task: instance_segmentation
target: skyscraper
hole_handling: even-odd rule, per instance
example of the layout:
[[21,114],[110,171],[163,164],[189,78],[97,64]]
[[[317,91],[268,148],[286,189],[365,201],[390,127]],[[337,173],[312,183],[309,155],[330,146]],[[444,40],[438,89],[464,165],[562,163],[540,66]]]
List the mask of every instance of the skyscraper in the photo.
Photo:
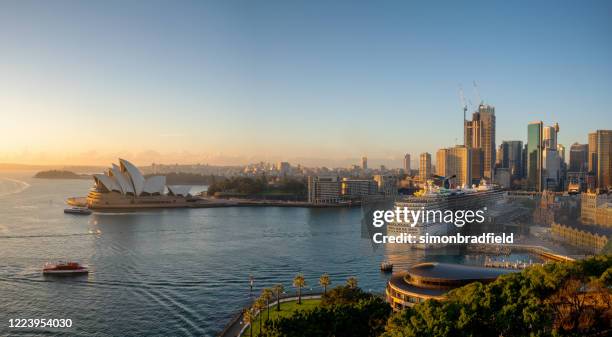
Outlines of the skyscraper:
[[[464,145],[469,148],[475,148],[482,149],[483,162],[482,171],[482,176],[490,181],[493,177],[493,172],[496,160],[496,145],[495,140],[496,130],[495,125],[496,121],[495,114],[495,107],[490,105],[480,104],[477,112],[473,113],[471,121],[465,121],[464,130]],[[474,172],[477,177],[481,172]]]
[[405,154],[404,159],[404,169],[406,173],[406,174],[410,174],[411,169],[410,162],[410,154]]
[[432,176],[431,154],[425,152],[420,154],[419,159],[419,177],[422,182],[424,182]]
[[527,155],[527,184],[529,189],[537,191],[542,191],[542,145],[543,123],[542,121],[529,123],[528,128]]
[[612,130],[596,130],[597,150],[597,158],[596,183],[598,188],[605,189],[610,189],[612,186]]
[[361,160],[362,171],[363,169],[364,171],[368,169],[367,157],[365,156],[363,156]]
[[472,159],[471,149],[465,146],[458,146],[454,147],[448,148],[438,150],[436,155],[437,159],[436,166],[436,170],[438,175],[446,177],[456,176],[454,183],[456,186],[471,185],[472,181],[471,171],[472,165],[471,161]]
[[555,149],[557,148],[557,136],[559,129],[558,123],[554,123],[556,124],[553,126],[547,126],[543,128],[542,145],[544,148]]
[[523,158],[522,154],[523,150],[523,145],[522,141],[503,141],[500,147],[500,157],[502,158],[497,158],[501,168],[507,168],[512,180],[516,179],[520,179],[523,175],[522,170],[523,165],[522,162]]
[[559,129],[558,122],[553,126],[547,126],[543,128],[541,149],[542,147],[542,187],[549,190],[559,190],[561,186],[561,163],[560,154],[558,151],[558,146],[557,141]]
[[597,134],[598,133],[594,132],[588,134],[588,173],[593,173],[596,177],[597,165]]
[[570,146],[569,161],[569,172],[588,172],[588,144],[583,144],[575,143]]

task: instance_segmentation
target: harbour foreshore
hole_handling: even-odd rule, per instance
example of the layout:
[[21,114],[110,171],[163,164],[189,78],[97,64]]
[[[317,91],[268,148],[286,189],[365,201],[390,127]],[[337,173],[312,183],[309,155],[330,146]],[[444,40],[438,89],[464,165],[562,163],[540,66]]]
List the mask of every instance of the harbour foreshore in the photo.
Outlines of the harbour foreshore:
[[[129,204],[123,205],[119,207],[115,206],[109,207],[89,207],[94,210],[124,210],[128,209],[132,210],[147,209],[176,208],[207,208],[230,207],[289,207],[312,208],[340,208],[361,207],[361,202],[339,203],[328,203],[330,204],[320,203],[315,204],[305,201],[290,201],[268,200],[238,199],[229,199],[207,198],[201,197],[194,201],[183,204],[147,204],[141,203]],[[72,206],[87,207],[86,197],[71,197],[66,200],[67,204]]]

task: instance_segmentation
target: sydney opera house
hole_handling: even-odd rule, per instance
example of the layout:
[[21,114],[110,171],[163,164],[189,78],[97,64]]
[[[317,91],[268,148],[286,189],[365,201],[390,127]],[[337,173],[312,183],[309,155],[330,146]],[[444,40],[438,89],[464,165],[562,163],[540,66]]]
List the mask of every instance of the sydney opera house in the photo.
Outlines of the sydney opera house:
[[137,167],[128,161],[123,159],[119,159],[119,165],[114,164],[103,174],[96,174],[93,176],[94,184],[86,199],[87,207],[94,209],[142,208],[179,207],[188,207],[199,199],[193,197],[189,194],[190,186],[170,186],[166,185],[166,176],[153,176],[145,178]]

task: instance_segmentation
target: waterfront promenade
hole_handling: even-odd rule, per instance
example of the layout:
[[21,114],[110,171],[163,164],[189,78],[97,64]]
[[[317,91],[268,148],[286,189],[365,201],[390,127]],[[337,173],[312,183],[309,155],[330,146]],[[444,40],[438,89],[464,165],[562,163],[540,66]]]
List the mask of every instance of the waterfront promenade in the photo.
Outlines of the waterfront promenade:
[[[250,325],[244,324],[243,319],[244,311],[249,307],[245,307],[233,317],[223,330],[218,335],[218,337],[236,337],[241,336],[246,329]],[[281,296],[280,300],[275,300],[269,303],[268,307],[272,310],[276,310],[274,308],[279,301],[281,303],[295,301],[299,298],[295,295],[285,295],[286,297]],[[302,300],[311,299],[318,299],[322,297],[322,293],[308,293],[301,296]],[[259,316],[260,312],[257,313]]]

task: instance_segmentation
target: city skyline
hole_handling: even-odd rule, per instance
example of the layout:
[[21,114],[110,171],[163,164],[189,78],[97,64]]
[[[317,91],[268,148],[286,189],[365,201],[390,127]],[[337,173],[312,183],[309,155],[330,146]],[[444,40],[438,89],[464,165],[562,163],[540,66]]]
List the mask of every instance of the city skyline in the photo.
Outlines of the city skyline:
[[[177,5],[162,3],[154,9],[138,2],[119,6],[64,1],[46,9],[32,2],[0,4],[0,40],[5,61],[0,64],[0,110],[4,117],[0,134],[0,163],[71,165],[105,165],[123,156],[140,165],[159,163],[238,165],[259,161],[286,161],[311,166],[336,166],[359,165],[361,156],[368,156],[370,166],[402,167],[405,153],[412,154],[412,167],[418,167],[418,154],[463,143],[463,111],[458,92],[461,84],[474,110],[479,98],[496,107],[496,144],[514,140],[527,141],[527,124],[535,120],[560,124],[559,143],[568,148],[574,143],[587,144],[588,133],[609,128],[612,80],[612,49],[607,41],[612,25],[607,18],[612,10],[612,4],[600,1],[556,7],[555,2],[508,4],[471,3],[439,6],[393,3],[385,5],[306,2],[296,7],[275,3],[184,3]],[[479,95],[472,89],[474,79],[478,83]]]

